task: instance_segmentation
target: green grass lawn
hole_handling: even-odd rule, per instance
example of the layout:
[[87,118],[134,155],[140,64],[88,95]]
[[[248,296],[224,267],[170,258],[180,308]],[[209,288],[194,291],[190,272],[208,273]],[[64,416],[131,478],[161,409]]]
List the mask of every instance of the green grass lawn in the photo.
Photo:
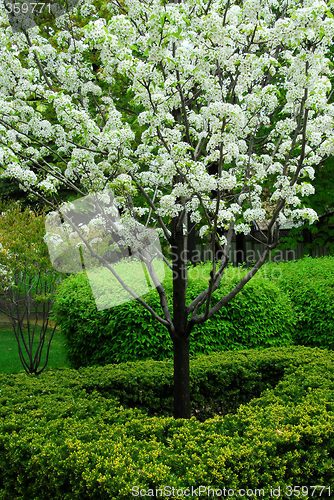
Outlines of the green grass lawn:
[[[0,325],[0,373],[17,373],[24,370],[19,357],[17,341],[14,333],[11,327],[6,325]],[[69,368],[70,366],[68,362],[64,345],[64,339],[62,333],[58,330],[56,330],[53,337],[51,344],[48,363],[45,370],[52,368],[65,367]],[[41,363],[45,360],[47,344],[44,345]],[[48,329],[48,333],[52,332]]]

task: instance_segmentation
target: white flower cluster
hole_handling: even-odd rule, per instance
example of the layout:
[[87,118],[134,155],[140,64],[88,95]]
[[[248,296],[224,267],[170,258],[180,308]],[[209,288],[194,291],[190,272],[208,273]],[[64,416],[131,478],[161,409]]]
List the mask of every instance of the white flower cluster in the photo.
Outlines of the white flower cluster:
[[132,181],[130,175],[126,174],[119,174],[116,179],[110,182],[109,184],[111,188],[115,188],[116,190],[120,188],[121,188],[125,191],[130,194],[136,194],[137,191],[135,186]]
[[265,220],[266,214],[265,210],[262,208],[257,208],[255,209],[246,209],[244,213],[243,214],[244,219],[249,221],[250,222],[252,221],[261,222]]
[[239,223],[241,224],[235,224],[234,229],[236,233],[243,233],[246,235],[248,235],[251,231],[251,227],[249,224],[243,223]]
[[315,188],[309,183],[304,182],[299,185],[296,186],[296,192],[301,194],[302,197],[307,196],[308,196],[315,193]]
[[318,220],[318,216],[316,212],[312,209],[308,208],[304,208],[302,209],[298,209],[292,210],[290,214],[291,218],[299,220],[301,219],[307,221],[311,224],[312,224]]
[[92,245],[96,243],[104,241],[103,240],[102,238],[98,237],[94,238],[90,241],[91,246]]
[[189,184],[193,191],[198,193],[205,192],[209,192],[212,190],[217,189],[217,182],[214,176],[210,175],[207,171],[204,165],[197,162],[196,167],[192,166],[191,172],[188,174]]
[[[51,41],[36,28],[30,30],[30,45],[22,34],[4,28],[0,34],[0,164],[5,176],[17,179],[26,191],[32,187],[40,193],[56,193],[59,183],[52,174],[60,174],[59,166],[50,171],[57,162],[68,181],[79,182],[88,193],[108,187],[114,187],[118,198],[104,211],[107,215],[122,207],[130,238],[131,214],[144,215],[149,209],[144,196],[130,209],[129,196],[138,193],[138,185],[152,199],[157,210],[150,214],[151,221],[157,223],[157,215],[171,219],[185,209],[193,222],[204,225],[199,229],[202,237],[208,230],[207,216],[213,219],[219,198],[218,225],[225,230],[237,218],[236,232],[249,233],[249,221],[265,221],[264,198],[274,205],[282,198],[295,218],[315,220],[314,213],[300,208],[302,198],[313,194],[314,166],[334,153],[334,105],[328,103],[333,73],[330,49],[334,35],[334,21],[324,0],[280,2],[276,0],[248,0],[242,3],[233,0],[226,5],[215,1],[203,7],[203,0],[167,4],[162,8],[159,0],[125,0],[122,13],[116,0],[107,5],[112,14],[108,22],[98,14],[91,0],[85,0],[78,7],[81,16],[92,17],[79,25],[67,14],[57,21],[57,31]],[[301,157],[303,137],[302,127],[295,138],[299,121],[306,115],[302,105],[308,109],[305,155],[298,179],[293,180]],[[98,66],[98,71],[92,71],[92,53]],[[281,211],[278,222],[283,223],[288,216]],[[48,173],[42,169],[44,159],[48,166]],[[274,75],[274,86],[269,80]]]
[[11,286],[15,285],[13,272],[6,266],[2,264],[0,264],[0,275],[1,279],[0,290],[1,288],[4,292],[5,291],[9,290]]
[[60,234],[53,234],[48,232],[44,235],[43,239],[47,244],[51,244],[53,245],[53,249],[55,249],[64,241]]
[[204,225],[200,228],[199,232],[199,236],[202,238],[209,228],[209,226],[208,225]]
[[87,234],[88,234],[90,230],[87,224],[80,223],[79,222],[78,227],[82,233],[82,231]]
[[59,186],[60,182],[61,181],[57,178],[49,174],[47,174],[46,178],[42,181],[37,184],[37,188],[38,188],[47,192],[49,192],[53,193],[53,192],[57,193],[57,186]]
[[[106,220],[102,215],[98,215],[89,221],[88,226],[92,230],[104,228],[106,227]],[[119,217],[119,213],[116,207],[111,207],[114,209],[109,211],[108,212],[108,208],[104,208],[104,212],[111,215],[115,217]]]
[[21,167],[18,163],[8,163],[6,171],[1,174],[1,177],[7,177],[17,179],[19,179],[23,190],[25,191],[31,186],[35,186],[37,182],[37,175],[28,168]]
[[[75,210],[75,205],[71,202],[66,202],[62,204],[60,208],[61,213],[67,214],[70,210],[71,211]],[[50,213],[53,214],[53,213],[54,212]]]
[[160,215],[168,215],[171,217],[176,217],[182,209],[182,205],[176,203],[176,198],[172,195],[165,195],[160,198],[160,209],[156,212]]
[[307,193],[312,194],[314,191],[313,187],[304,182],[301,186],[295,184],[293,185],[290,184],[290,179],[286,176],[278,176],[278,181],[274,184],[274,188],[278,188],[274,192],[271,197],[272,202],[276,201],[280,199],[285,199],[288,205],[296,206],[300,205],[301,201],[297,194],[299,191],[304,197],[303,193]]
[[232,190],[236,187],[237,183],[237,179],[236,176],[228,172],[223,171],[221,176],[217,181],[217,185],[218,189],[225,190]]

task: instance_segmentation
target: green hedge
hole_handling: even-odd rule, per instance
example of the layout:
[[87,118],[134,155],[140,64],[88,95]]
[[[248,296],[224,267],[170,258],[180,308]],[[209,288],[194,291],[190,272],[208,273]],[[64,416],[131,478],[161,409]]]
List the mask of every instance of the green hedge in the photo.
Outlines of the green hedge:
[[[152,318],[149,312],[136,301],[131,301],[116,307],[98,312],[86,274],[77,274],[67,279],[59,286],[54,306],[55,318],[60,325],[65,337],[68,357],[72,367],[99,365],[147,359],[162,360],[170,358],[172,354],[172,343],[166,328]],[[196,325],[191,335],[190,349],[193,354],[264,347],[291,345],[292,341],[291,333],[295,324],[295,316],[292,305],[287,294],[282,292],[277,282],[267,279],[259,273],[229,304],[203,325]],[[189,283],[187,297],[189,302],[208,286],[210,264],[204,264],[189,271]],[[243,270],[229,268],[219,290],[213,295],[213,305],[237,283]],[[158,293],[154,290],[144,298],[152,307],[162,315]],[[169,304],[172,305],[172,281],[169,275],[164,282]]]
[[[218,414],[225,414],[227,409],[232,410],[258,396],[267,388],[273,388],[283,376],[286,369],[316,359],[324,351],[299,347],[289,347],[233,352],[215,353],[209,356],[201,355],[192,358],[190,365],[190,388],[193,414],[202,419]],[[52,384],[83,390],[88,394],[96,392],[107,398],[117,398],[125,407],[137,407],[152,415],[172,415],[173,405],[173,362],[169,360],[162,362],[148,361],[130,362],[100,367],[88,367],[77,370],[60,370],[48,373],[48,380],[52,380]]]
[[[156,410],[156,402],[152,394],[158,395],[169,376],[169,363],[145,362],[137,364],[137,382],[134,364],[43,373],[39,378],[25,375],[1,376],[0,463],[0,500],[128,500],[134,497],[134,486],[147,490],[169,486],[176,489],[201,486],[215,489],[265,489],[264,498],[273,498],[269,488],[280,488],[282,493],[274,498],[291,498],[289,486],[321,485],[333,488],[334,424],[334,353],[323,350],[295,347],[289,352],[287,348],[222,354],[220,369],[217,356],[201,356],[192,361],[192,377],[193,397],[209,388],[230,401],[242,401],[244,388],[237,380],[236,373],[241,373],[249,382],[249,396],[253,396],[262,377],[264,390],[257,398],[240,407],[235,415],[217,416],[202,422],[194,418],[188,420],[174,420],[171,416],[157,417],[144,415],[140,409],[123,408],[116,397],[115,381],[123,379],[123,393],[147,389],[148,381],[144,375],[149,370],[159,388],[151,385],[152,396],[141,396],[151,401],[151,411]],[[331,498],[334,491],[323,490],[321,498]],[[319,488],[316,494],[309,493],[301,496],[307,499],[319,497]],[[184,499],[180,492],[162,498]],[[190,498],[197,500],[210,496],[197,493]],[[216,373],[216,380],[211,380],[212,373]],[[215,385],[219,378],[219,390]]]
[[325,257],[317,258],[306,257],[298,261],[287,262],[278,266],[274,264],[270,264],[267,268],[269,275],[274,272],[275,268],[281,270],[281,276],[277,282],[283,293],[288,293],[297,317],[297,323],[293,333],[293,339],[295,344],[334,349],[334,256],[329,256]]

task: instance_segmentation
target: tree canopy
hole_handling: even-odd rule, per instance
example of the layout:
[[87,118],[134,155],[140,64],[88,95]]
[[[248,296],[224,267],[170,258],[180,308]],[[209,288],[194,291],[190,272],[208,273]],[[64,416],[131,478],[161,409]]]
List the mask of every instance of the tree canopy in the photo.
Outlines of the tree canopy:
[[[56,193],[64,185],[81,197],[97,193],[104,196],[113,189],[115,205],[120,212],[124,232],[154,226],[160,237],[169,243],[172,251],[173,291],[173,310],[169,311],[164,290],[147,255],[143,257],[160,297],[161,311],[152,311],[143,299],[133,294],[168,330],[173,340],[176,378],[183,388],[176,404],[176,415],[189,415],[189,406],[185,390],[187,383],[187,352],[192,326],[208,320],[241,290],[265,262],[268,255],[279,243],[279,225],[289,220],[315,222],[318,214],[303,201],[313,195],[315,167],[334,154],[334,138],[332,93],[333,59],[331,49],[334,31],[334,19],[330,1],[296,0],[189,0],[174,4],[159,0],[114,0],[99,10],[91,0],[83,0],[72,11],[55,20],[51,30],[41,26],[13,33],[3,8],[0,35],[0,166],[4,176],[18,180],[23,188],[57,209]],[[212,295],[219,286],[226,266],[233,232],[250,234],[251,225],[267,220],[268,228],[264,253],[242,280],[214,306],[210,306]],[[213,254],[218,246],[221,252],[218,262],[214,259],[208,287],[187,305],[186,300],[187,276],[186,241],[189,223],[196,223],[201,237],[211,236]],[[84,238],[84,246],[115,275],[113,267],[94,251],[92,239]],[[65,214],[74,207],[68,204],[61,207],[63,218],[74,230],[79,230]]]

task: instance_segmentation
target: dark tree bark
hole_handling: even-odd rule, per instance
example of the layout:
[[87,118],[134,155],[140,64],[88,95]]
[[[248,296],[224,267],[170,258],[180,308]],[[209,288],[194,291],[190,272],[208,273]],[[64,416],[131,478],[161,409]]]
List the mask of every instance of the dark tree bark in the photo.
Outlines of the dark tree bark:
[[188,236],[187,240],[188,250],[188,260],[192,265],[196,265],[197,262],[195,258],[196,256],[196,226],[195,222],[191,222],[189,214],[188,215]]
[[239,266],[243,264],[246,260],[246,245],[245,236],[242,232],[241,234],[236,234],[236,262],[237,266]]
[[174,418],[190,418],[191,413],[190,400],[190,394],[189,363],[189,339],[183,333],[178,334],[179,339],[173,342],[174,360]]
[[186,298],[187,282],[187,253],[185,249],[185,244],[182,220],[177,219],[173,220],[172,229],[171,243],[173,267],[173,331],[170,332],[173,341],[174,359],[174,418],[190,418],[190,402],[189,379],[189,340],[190,330],[187,324]]

